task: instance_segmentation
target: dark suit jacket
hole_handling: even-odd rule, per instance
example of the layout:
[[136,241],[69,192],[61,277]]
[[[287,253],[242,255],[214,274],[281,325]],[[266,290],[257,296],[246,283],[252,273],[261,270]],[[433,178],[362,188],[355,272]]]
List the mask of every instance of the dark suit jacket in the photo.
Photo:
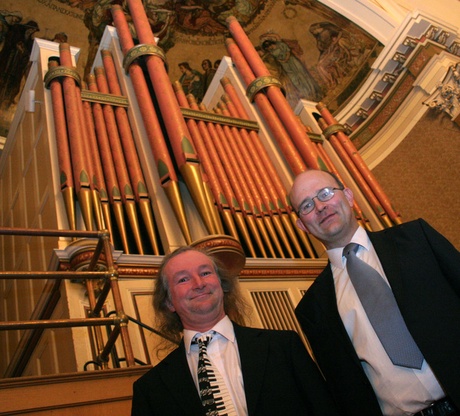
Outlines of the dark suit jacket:
[[[337,415],[334,404],[317,367],[308,354],[297,333],[290,331],[276,331],[242,327],[234,324],[241,362],[247,406],[249,415],[271,416],[308,415]],[[156,366],[134,383],[134,390],[132,410],[132,416],[148,416],[152,415],[167,416],[204,416],[204,411],[187,363],[184,342]]]
[[[460,254],[443,236],[438,233],[423,220],[417,220],[377,232],[369,234],[383,267],[408,328],[445,391],[460,409]],[[296,314],[303,329],[310,342],[317,361],[340,407],[349,415],[382,415],[374,392],[364,372],[343,324],[338,311],[332,272],[329,264],[315,281],[296,308]]]

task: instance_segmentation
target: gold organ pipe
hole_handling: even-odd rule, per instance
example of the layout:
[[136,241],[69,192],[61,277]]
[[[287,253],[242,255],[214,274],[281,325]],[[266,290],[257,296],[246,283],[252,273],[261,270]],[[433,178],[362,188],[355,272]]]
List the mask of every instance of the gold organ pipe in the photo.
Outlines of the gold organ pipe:
[[[261,200],[246,164],[244,158],[240,153],[238,148],[235,144],[232,133],[229,126],[225,125],[219,126],[216,128],[221,128],[223,134],[222,135],[222,145],[230,161],[231,166],[234,169],[235,177],[242,189],[244,197],[248,202],[250,208],[249,208],[253,215],[263,241],[268,249],[272,257],[277,257],[272,243],[273,234],[270,238],[269,232],[264,221],[264,216],[261,209],[262,207]],[[280,254],[284,257],[282,250]]]
[[[157,255],[159,254],[158,242],[157,242],[153,217],[149,195],[138,156],[127,113],[125,109],[117,106],[114,110],[117,125],[119,130],[121,143],[133,189],[136,201],[138,205],[149,240],[153,249],[153,253]],[[118,79],[115,66],[111,52],[106,50],[101,51],[108,87],[110,93],[117,96],[122,96],[121,88]]]
[[[217,124],[208,123],[208,127],[216,133],[214,142],[217,152],[226,172],[239,204],[242,210],[249,228],[259,250],[264,258],[268,257],[258,227],[253,209],[254,205],[248,199],[248,194],[242,189],[245,185],[244,181],[238,180],[238,173],[236,168],[235,170],[236,163],[232,162],[231,153],[226,145],[226,137],[221,125]],[[206,108],[201,104],[200,109],[206,112]]]
[[[137,61],[133,60],[130,64],[127,70],[132,80],[133,87],[137,100],[146,133],[155,161],[161,186],[171,205],[172,210],[187,244],[191,244],[192,239],[185,212],[185,208],[181,196],[177,174],[164,137],[162,130],[152,99],[143,70]],[[122,8],[118,5],[114,5],[111,10],[114,22],[117,32],[122,50],[126,58],[135,46]]]
[[[110,141],[106,123],[105,122],[102,105],[96,102],[92,106],[92,110],[95,124],[97,141],[104,173],[106,181],[108,194],[112,207],[122,244],[124,252],[128,254],[131,252],[128,241],[122,203],[122,195],[119,186],[116,172],[114,162],[111,156]],[[87,78],[87,82],[89,90],[95,92],[99,92],[95,77],[92,73]]]
[[[255,249],[246,222],[247,214],[243,211],[244,207],[241,206],[235,192],[232,187],[229,177],[224,165],[219,156],[219,152],[216,146],[219,142],[219,136],[213,123],[198,120],[197,124],[204,142],[204,146],[209,154],[213,166],[215,170],[224,195],[226,199],[219,201],[227,203],[234,217],[238,229],[242,235],[243,240],[252,257],[257,257]],[[200,110],[192,94],[186,97],[191,108],[195,110]]]
[[[255,157],[260,158],[260,166],[261,176],[267,183],[267,189],[271,191],[273,200],[277,201],[276,206],[279,211],[286,230],[289,230],[290,237],[300,258],[304,257],[302,249],[298,241],[302,241],[304,247],[310,257],[316,257],[315,253],[306,233],[298,229],[296,225],[297,216],[292,210],[287,200],[287,193],[276,170],[271,161],[256,132],[249,131],[249,139],[244,141],[251,148],[250,152]],[[221,82],[226,94],[223,99],[226,103],[231,115],[239,117],[246,120],[250,119],[238,96],[235,89],[228,78],[222,77]],[[259,97],[263,101],[263,95]],[[286,218],[286,212],[289,214]]]
[[[140,228],[135,204],[133,188],[130,179],[127,165],[121,142],[119,127],[117,125],[114,108],[110,105],[104,104],[102,108],[110,145],[111,155],[114,166],[116,166],[116,175],[126,215],[128,219],[137,249],[139,254],[144,254],[142,239],[140,233]],[[95,67],[94,72],[99,92],[106,94],[110,93],[104,68],[100,67]],[[117,108],[124,111],[121,107]]]

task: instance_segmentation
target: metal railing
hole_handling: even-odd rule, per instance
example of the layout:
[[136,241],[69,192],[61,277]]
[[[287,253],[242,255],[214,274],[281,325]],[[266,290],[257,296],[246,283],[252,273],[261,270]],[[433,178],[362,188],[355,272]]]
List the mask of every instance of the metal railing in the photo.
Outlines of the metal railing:
[[[50,279],[55,281],[54,290],[57,291],[62,279],[81,280],[86,286],[89,304],[89,311],[86,318],[52,319],[39,319],[20,321],[8,321],[0,322],[0,330],[17,330],[28,329],[33,331],[28,335],[29,342],[22,343],[28,346],[28,350],[22,358],[17,360],[15,368],[6,372],[11,376],[20,376],[21,370],[25,366],[33,351],[30,350],[30,340],[35,339],[36,343],[44,329],[53,328],[85,327],[94,327],[95,342],[98,355],[92,358],[99,368],[107,368],[109,357],[118,338],[121,337],[125,356],[124,360],[127,366],[135,366],[135,360],[127,326],[129,320],[124,311],[118,281],[118,273],[114,264],[109,232],[105,230],[101,231],[89,231],[33,229],[0,227],[0,235],[25,236],[81,238],[98,239],[96,246],[86,270],[82,271],[40,271],[34,272],[0,271],[0,279]],[[110,292],[112,296],[115,310],[110,317],[101,317],[101,312]],[[96,295],[92,282],[96,280],[102,282],[102,290]],[[109,336],[104,342],[101,326],[110,327]],[[103,261],[106,270],[100,271],[96,270]]]

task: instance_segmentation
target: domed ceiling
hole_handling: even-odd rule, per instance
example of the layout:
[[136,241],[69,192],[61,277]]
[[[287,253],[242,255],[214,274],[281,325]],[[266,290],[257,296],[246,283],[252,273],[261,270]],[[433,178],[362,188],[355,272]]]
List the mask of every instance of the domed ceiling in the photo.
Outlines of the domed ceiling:
[[[333,111],[339,109],[354,92],[366,77],[373,62],[381,49],[381,45],[373,38],[339,14],[312,0],[143,0],[151,26],[166,54],[171,81],[194,76],[196,80],[194,93],[202,96],[214,72],[213,68],[226,53],[224,42],[227,36],[226,18],[234,15],[240,22],[269,69],[283,84],[290,104],[294,107],[300,98],[315,101],[323,101]],[[105,27],[112,23],[110,9],[113,4],[121,4],[129,17],[129,9],[125,0],[16,0],[4,2],[0,14],[2,24],[0,93],[3,99],[0,111],[0,134],[6,136],[20,93],[18,86],[23,84],[27,75],[28,59],[35,37],[57,41],[65,41],[81,50],[77,68],[82,76],[89,73]]]

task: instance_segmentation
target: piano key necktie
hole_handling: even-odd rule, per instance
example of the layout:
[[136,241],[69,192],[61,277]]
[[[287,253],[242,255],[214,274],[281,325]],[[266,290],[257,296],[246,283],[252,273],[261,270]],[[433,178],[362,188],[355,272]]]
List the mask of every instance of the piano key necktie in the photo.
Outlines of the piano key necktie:
[[423,356],[408,330],[390,287],[376,270],[356,256],[360,244],[350,243],[344,249],[343,254],[347,260],[347,270],[351,281],[356,291],[371,324],[393,364],[404,367],[420,369],[424,360]]
[[193,343],[197,343],[199,348],[198,361],[198,381],[201,400],[206,412],[206,416],[232,416],[236,414],[231,398],[224,380],[218,370],[211,362],[207,353],[207,348],[212,338],[212,334],[205,334],[193,340]]

